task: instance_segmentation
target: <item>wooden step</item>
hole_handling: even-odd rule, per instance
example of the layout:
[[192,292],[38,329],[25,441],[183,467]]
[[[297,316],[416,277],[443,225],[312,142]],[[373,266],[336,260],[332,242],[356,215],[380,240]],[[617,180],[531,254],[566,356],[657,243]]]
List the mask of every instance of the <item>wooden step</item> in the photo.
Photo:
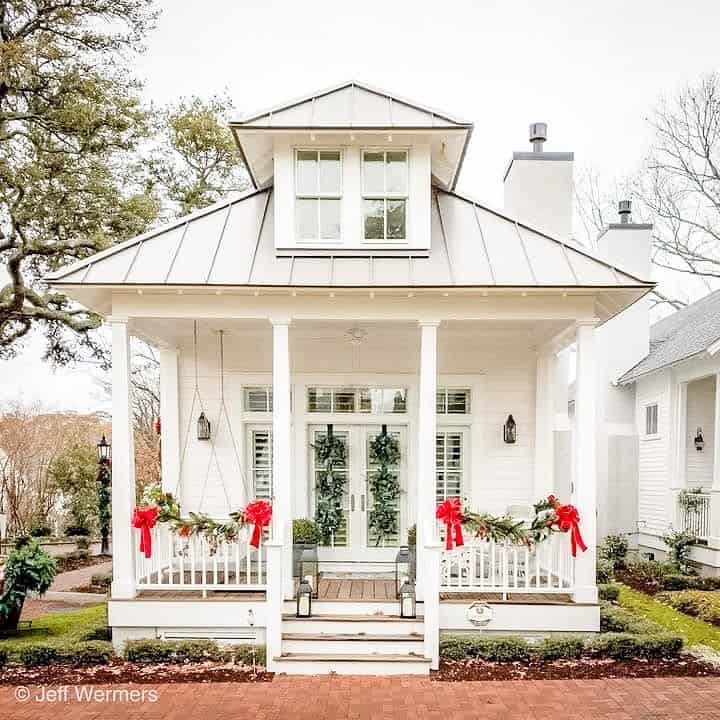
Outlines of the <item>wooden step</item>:
[[388,654],[380,653],[358,654],[347,653],[339,654],[301,653],[282,653],[280,657],[276,657],[275,660],[280,661],[311,662],[380,662],[414,663],[429,664],[430,660],[420,655],[412,654]]
[[350,622],[405,622],[412,623],[423,622],[423,617],[411,618],[403,618],[398,615],[376,615],[372,614],[354,615],[329,614],[313,615],[308,618],[299,618],[294,614],[283,614],[282,619],[286,621],[316,621],[320,622],[325,621]]
[[297,633],[291,632],[282,634],[282,640],[289,640],[348,641],[348,642],[363,641],[423,641],[424,637],[422,634],[413,632],[406,634],[393,634],[349,633]]

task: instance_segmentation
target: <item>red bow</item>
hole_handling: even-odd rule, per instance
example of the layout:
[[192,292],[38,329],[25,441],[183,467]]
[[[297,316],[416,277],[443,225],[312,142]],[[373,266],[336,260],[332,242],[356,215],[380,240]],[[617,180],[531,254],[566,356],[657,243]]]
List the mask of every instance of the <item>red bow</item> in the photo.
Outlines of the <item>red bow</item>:
[[243,513],[243,519],[249,523],[254,523],[254,528],[250,543],[254,547],[258,548],[260,543],[262,529],[269,524],[272,517],[272,507],[271,503],[265,500],[258,500],[252,502],[247,505]]
[[456,547],[460,547],[464,545],[462,530],[462,515],[460,498],[449,498],[438,505],[436,512],[436,518],[442,521],[446,526],[446,550],[453,550],[453,539]]
[[570,531],[571,535],[571,552],[573,557],[576,557],[578,547],[584,552],[588,549],[581,535],[579,527],[579,522],[580,518],[577,509],[572,505],[568,504],[566,505],[560,505],[556,510],[556,523],[559,529],[564,532]]
[[132,523],[133,527],[141,530],[140,548],[140,552],[144,554],[146,558],[150,558],[152,553],[152,542],[150,530],[154,527],[157,521],[159,510],[156,506],[151,507],[136,507],[133,514]]

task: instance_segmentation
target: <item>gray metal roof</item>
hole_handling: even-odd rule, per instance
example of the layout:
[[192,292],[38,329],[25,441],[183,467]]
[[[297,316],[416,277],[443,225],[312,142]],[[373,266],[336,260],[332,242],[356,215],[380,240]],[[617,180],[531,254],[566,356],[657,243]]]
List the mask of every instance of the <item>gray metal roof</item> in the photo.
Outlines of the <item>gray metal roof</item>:
[[647,356],[617,381],[622,384],[630,383],[642,376],[704,352],[720,339],[720,291],[716,291],[696,302],[655,323],[650,329],[650,350]]
[[233,197],[135,238],[53,273],[47,280],[62,285],[99,286],[104,285],[310,287],[554,287],[648,288],[652,285],[574,246],[560,241],[502,215],[456,193],[435,190],[432,206],[431,250],[427,256],[389,255],[367,249],[359,256],[347,256],[327,250],[327,255],[310,257],[298,250],[294,256],[280,256],[276,253],[273,234],[273,189],[265,189]]

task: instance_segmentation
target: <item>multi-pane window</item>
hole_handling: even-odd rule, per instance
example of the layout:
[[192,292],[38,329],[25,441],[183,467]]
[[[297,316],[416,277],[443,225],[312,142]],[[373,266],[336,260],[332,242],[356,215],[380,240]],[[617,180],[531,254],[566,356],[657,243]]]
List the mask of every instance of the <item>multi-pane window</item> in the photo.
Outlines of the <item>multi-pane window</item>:
[[656,403],[645,406],[645,436],[658,435],[658,405]]
[[437,391],[436,401],[437,414],[466,414],[470,413],[470,389],[465,389],[441,388]]
[[403,388],[378,388],[364,387],[360,388],[348,387],[335,388],[319,387],[310,387],[308,391],[307,403],[308,412],[315,413],[351,413],[386,414],[407,413],[407,390]]
[[362,178],[364,239],[386,241],[406,240],[407,235],[408,159],[408,151],[398,150],[365,150],[362,154]]
[[259,386],[257,387],[248,387],[244,388],[244,408],[245,412],[272,412],[272,389],[267,386]]
[[254,497],[258,499],[272,499],[272,432],[268,429],[254,429],[250,431],[251,473]]
[[341,236],[342,159],[341,151],[337,150],[297,150],[295,166],[295,201],[296,235],[299,240],[339,240]]
[[462,479],[464,468],[463,432],[459,431],[445,431],[436,433],[436,502],[441,502],[448,498],[462,496]]

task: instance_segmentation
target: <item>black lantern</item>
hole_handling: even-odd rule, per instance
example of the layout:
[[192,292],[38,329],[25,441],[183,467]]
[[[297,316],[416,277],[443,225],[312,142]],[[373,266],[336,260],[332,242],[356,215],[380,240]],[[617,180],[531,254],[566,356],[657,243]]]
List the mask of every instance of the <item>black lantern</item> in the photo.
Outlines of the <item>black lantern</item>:
[[316,546],[312,549],[306,549],[302,551],[300,562],[300,577],[309,581],[312,589],[312,598],[318,598],[319,582],[319,564],[318,559],[317,548]]
[[400,590],[400,618],[416,618],[416,595],[414,586],[406,576]]
[[101,441],[97,444],[98,462],[102,464],[110,462],[111,457],[111,445],[107,442],[105,434],[102,435]]
[[513,414],[509,414],[507,419],[503,427],[503,439],[505,443],[512,444],[516,442],[516,424],[512,415]]
[[696,435],[694,439],[695,448],[699,452],[703,450],[705,442],[704,441],[703,432],[701,427],[698,427]]
[[197,422],[197,436],[198,440],[206,441],[210,439],[211,428],[209,420],[205,416],[204,412],[201,412]]
[[313,591],[308,578],[303,578],[300,583],[297,595],[297,602],[296,617],[301,618],[310,618],[311,616]]
[[411,568],[411,559],[409,546],[401,546],[396,554],[395,565],[395,576],[396,598],[400,598],[401,587],[405,579],[412,577]]

